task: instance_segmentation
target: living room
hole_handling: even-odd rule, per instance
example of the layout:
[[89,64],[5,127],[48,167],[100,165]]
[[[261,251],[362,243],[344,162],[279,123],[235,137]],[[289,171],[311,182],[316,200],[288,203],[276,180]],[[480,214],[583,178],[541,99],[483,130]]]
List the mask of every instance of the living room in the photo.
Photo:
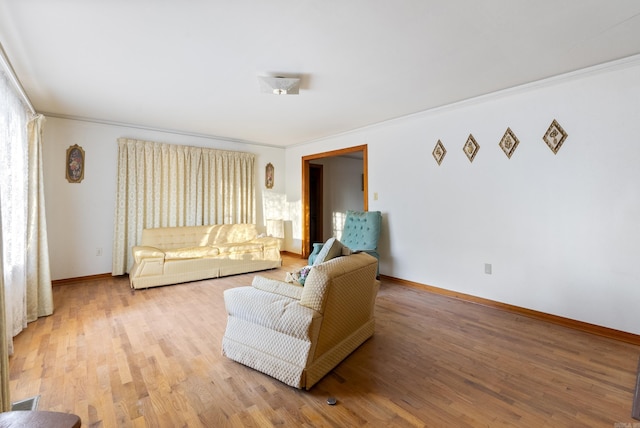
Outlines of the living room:
[[[634,119],[639,97],[637,79],[640,59],[634,57],[419,114],[316,142],[283,149],[74,120],[48,117],[44,129],[44,175],[53,280],[110,273],[117,160],[117,137],[134,135],[139,139],[257,153],[257,169],[262,172],[267,163],[275,165],[274,189],[256,186],[257,201],[268,195],[284,203],[282,217],[292,223],[293,235],[286,237],[284,251],[301,254],[301,157],[367,143],[369,209],[384,212],[384,231],[380,244],[382,274],[640,335],[635,307],[640,295],[636,282],[639,274],[635,259],[640,231],[635,218],[640,208],[640,198],[636,198],[637,125]],[[86,152],[86,174],[81,185],[70,185],[61,171],[66,150],[72,144],[80,144]],[[556,155],[541,138],[555,118],[569,135]],[[509,160],[498,145],[508,126],[521,142]],[[481,148],[473,162],[468,161],[461,147],[472,133]],[[431,152],[439,139],[448,151],[440,166],[433,158]],[[259,209],[257,224],[264,224],[265,218]],[[492,264],[492,274],[485,274],[485,264]],[[83,237],[70,246],[69,236]],[[102,256],[96,256],[96,248],[103,248]]]
[[[167,129],[163,127],[61,114],[47,114],[43,137],[44,180],[51,272],[53,282],[111,273],[118,138],[127,137],[150,141],[255,153],[258,174],[256,223],[264,228],[267,218],[283,218],[288,224],[283,250],[291,254],[303,254],[302,157],[363,145],[367,145],[367,209],[383,212],[383,231],[379,247],[381,276],[570,320],[631,338],[640,335],[638,310],[640,267],[636,261],[640,250],[640,196],[638,192],[640,151],[638,112],[640,108],[640,48],[632,53],[519,84],[510,84],[470,97],[353,129],[284,146]],[[68,183],[63,172],[66,150],[76,143],[85,151],[85,176],[81,183]],[[20,47],[1,40],[28,92],[38,84],[30,81],[15,62]],[[543,140],[555,120],[567,136],[554,150]],[[509,128],[519,143],[508,156],[499,144]],[[274,165],[275,177],[272,189],[265,188],[262,177],[268,163]],[[472,157],[464,150],[471,134],[479,147]],[[438,140],[447,150],[440,163],[433,157]],[[595,47],[587,42],[579,48],[566,47],[567,56]],[[266,201],[278,201],[277,211],[266,213]],[[639,39],[637,24],[629,35],[618,37]],[[533,63],[554,60],[540,53]],[[384,94],[371,98],[383,104]]]

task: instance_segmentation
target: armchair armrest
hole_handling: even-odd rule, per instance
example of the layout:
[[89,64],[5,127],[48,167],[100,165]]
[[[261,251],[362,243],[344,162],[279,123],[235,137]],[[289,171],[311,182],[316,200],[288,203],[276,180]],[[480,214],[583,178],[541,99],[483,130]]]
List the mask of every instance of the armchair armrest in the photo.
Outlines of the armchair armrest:
[[253,278],[252,286],[257,289],[277,294],[298,300],[300,300],[302,294],[303,288],[301,285],[294,284],[276,280],[257,275]]

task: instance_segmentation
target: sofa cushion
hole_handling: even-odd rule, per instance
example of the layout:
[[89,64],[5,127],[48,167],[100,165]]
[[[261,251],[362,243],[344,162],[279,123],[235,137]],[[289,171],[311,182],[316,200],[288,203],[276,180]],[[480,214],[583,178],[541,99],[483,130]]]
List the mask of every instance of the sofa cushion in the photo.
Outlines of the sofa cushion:
[[219,250],[216,248],[208,246],[199,246],[195,247],[189,247],[174,249],[164,250],[165,260],[186,259],[209,257],[214,257],[219,254]]
[[218,244],[233,243],[240,243],[253,240],[258,236],[256,226],[255,224],[222,224],[213,226],[208,236],[208,245],[217,246]]
[[323,246],[321,251],[317,256],[312,266],[316,266],[334,258],[342,255],[343,246],[341,242],[335,238],[332,237],[327,240]]
[[209,225],[203,226],[169,227],[147,228],[142,231],[141,242],[140,246],[148,246],[157,248],[162,250],[171,249],[193,247],[207,245],[209,238],[209,233],[214,226]]
[[261,256],[264,246],[260,243],[253,243],[246,242],[240,243],[212,244],[212,247],[218,249],[220,254],[239,254],[251,252],[259,253]]

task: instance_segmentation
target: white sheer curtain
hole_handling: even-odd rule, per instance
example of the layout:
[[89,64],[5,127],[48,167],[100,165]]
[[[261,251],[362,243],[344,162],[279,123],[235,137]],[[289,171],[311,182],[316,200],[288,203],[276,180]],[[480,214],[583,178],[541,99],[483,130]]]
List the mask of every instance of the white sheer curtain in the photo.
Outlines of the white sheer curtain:
[[255,154],[227,151],[120,138],[118,142],[118,169],[115,213],[112,275],[121,275],[129,271],[132,264],[131,247],[138,244],[143,228],[238,223],[255,223]]
[[26,308],[26,225],[27,207],[26,203],[27,181],[26,171],[27,167],[27,133],[28,111],[14,91],[4,73],[0,73],[0,92],[2,97],[0,119],[0,137],[2,141],[2,148],[0,152],[0,209],[2,210],[3,268],[5,287],[5,303],[6,327],[10,353],[12,353],[12,337],[19,333],[27,325]]
[[8,384],[5,384],[8,357],[13,351],[12,337],[16,335],[39,316],[50,315],[53,311],[53,303],[49,268],[42,178],[41,141],[41,128],[44,118],[39,115],[29,121],[29,111],[3,71],[0,71],[0,232],[2,257],[0,257],[0,290],[4,299],[0,299],[3,335],[0,339],[0,361],[2,365],[1,374],[0,401],[4,407],[8,398]]
[[[0,320],[2,324],[0,326],[0,412],[8,411],[11,410],[11,404],[9,386],[10,377],[9,372],[8,357],[9,353],[6,323],[5,306],[5,290],[3,277],[2,238],[2,229],[0,226]],[[0,211],[0,225],[2,222],[1,210]]]

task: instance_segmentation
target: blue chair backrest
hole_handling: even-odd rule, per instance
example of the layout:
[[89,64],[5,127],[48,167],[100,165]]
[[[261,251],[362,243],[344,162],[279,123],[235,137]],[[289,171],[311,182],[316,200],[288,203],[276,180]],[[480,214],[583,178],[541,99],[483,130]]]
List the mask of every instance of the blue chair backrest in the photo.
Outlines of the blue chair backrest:
[[346,214],[342,235],[340,241],[352,250],[373,251],[377,250],[379,236],[380,236],[382,217],[380,211],[370,211],[364,212],[348,210]]

